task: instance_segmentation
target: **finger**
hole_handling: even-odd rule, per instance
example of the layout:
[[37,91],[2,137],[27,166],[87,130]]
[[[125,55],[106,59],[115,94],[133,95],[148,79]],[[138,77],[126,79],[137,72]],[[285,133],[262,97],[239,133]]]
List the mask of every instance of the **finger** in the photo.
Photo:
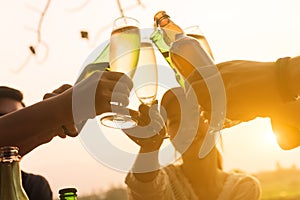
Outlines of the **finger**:
[[72,87],[72,86],[68,84],[65,84],[61,86],[53,91],[52,93],[60,94],[61,93]]
[[150,108],[150,107],[144,104],[140,104],[139,109],[140,112],[144,114],[149,112]]
[[51,93],[47,93],[43,96],[43,100],[46,99],[50,98],[57,95],[58,94]]
[[67,135],[66,135],[61,127],[60,127],[55,130],[54,131],[58,137],[59,136],[60,138],[64,138],[63,139],[67,137]]
[[149,113],[150,107],[144,104],[141,104],[139,107],[139,114],[140,112],[139,121],[139,125],[141,126],[145,126],[149,124],[151,120],[149,116]]
[[154,134],[158,134],[163,131],[164,131],[165,125],[161,120],[152,120],[151,123],[152,132],[156,133]]
[[117,84],[112,87],[114,88],[110,88],[110,90],[113,96],[114,95],[123,94],[128,98],[130,95],[130,90],[127,86],[123,84],[117,83]]
[[152,104],[150,105],[158,105],[158,100],[154,100]]
[[76,137],[78,135],[78,131],[77,127],[73,124],[69,124],[64,126],[66,130],[65,129],[65,134],[71,137]]
[[158,106],[156,103],[154,106],[153,104],[149,110],[149,116],[151,119],[152,120],[159,121],[160,123],[164,121],[158,110]]
[[50,98],[57,95],[58,94],[59,94],[72,87],[71,85],[65,84],[59,87],[59,88],[55,90],[51,93],[47,93],[43,96],[43,100],[44,99]]
[[119,72],[115,72],[109,71],[111,72],[102,72],[100,76],[99,75],[100,80],[110,80],[116,82],[121,82],[119,83],[127,85],[130,90],[131,90],[133,86],[133,82],[132,81],[126,74]]
[[140,113],[138,111],[130,109],[128,109],[131,117],[135,119],[138,119],[140,115]]
[[130,95],[130,91],[131,91],[129,87],[125,84],[121,84],[121,83],[110,80],[103,80],[97,88],[98,90],[103,91],[99,94],[104,93],[105,93],[111,96],[111,95],[115,93],[117,94],[121,93],[126,95],[128,97]]
[[[204,80],[200,80],[193,83],[189,89],[190,96],[191,95],[196,95],[198,103],[203,107],[203,109],[208,111],[211,110],[211,94],[210,94],[206,83]],[[187,95],[189,95],[188,93]]]

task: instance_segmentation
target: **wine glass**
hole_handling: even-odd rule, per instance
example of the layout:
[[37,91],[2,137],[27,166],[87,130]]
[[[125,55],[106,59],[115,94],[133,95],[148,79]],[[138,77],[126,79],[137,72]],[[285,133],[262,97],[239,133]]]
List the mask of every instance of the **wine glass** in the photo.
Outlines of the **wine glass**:
[[[133,80],[135,93],[140,102],[141,103],[150,107],[154,102],[156,100],[158,88],[158,68],[156,60],[155,51],[152,42],[149,37],[149,35],[144,35],[147,33],[143,32],[148,30],[143,30],[141,34],[142,34],[140,50],[140,54],[138,64]],[[165,134],[164,139],[170,138],[169,137],[169,136]]]
[[[109,63],[110,61],[110,71],[122,72],[132,78],[135,72],[137,65],[139,57],[140,45],[140,38],[139,21],[133,18],[124,16],[126,17],[120,17],[115,20],[113,24],[113,29],[111,33],[110,40]],[[137,125],[137,121],[131,117],[129,113],[128,114],[120,113],[120,108],[124,108],[124,106],[117,102],[111,102],[113,110],[113,113],[108,113],[100,119],[101,123],[106,126],[112,128],[124,129],[131,128]]]
[[148,106],[151,106],[154,101],[155,101],[157,93],[158,83],[158,71],[157,67],[156,58],[153,46],[150,40],[148,41],[143,40],[141,43],[140,50],[140,54],[138,64],[133,80],[135,93],[140,102]]
[[184,28],[184,33],[185,31],[186,35],[194,38],[197,39],[200,44],[209,54],[214,61],[214,59],[213,54],[208,42],[203,32],[199,26],[198,25],[194,25],[192,26],[191,26]]

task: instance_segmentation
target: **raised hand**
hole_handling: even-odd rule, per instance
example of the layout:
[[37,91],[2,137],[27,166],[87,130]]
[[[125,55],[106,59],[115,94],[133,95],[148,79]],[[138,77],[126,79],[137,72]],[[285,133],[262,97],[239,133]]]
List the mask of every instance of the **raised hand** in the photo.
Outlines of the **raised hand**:
[[[275,74],[274,63],[272,62],[265,62],[243,61],[237,60],[222,63],[217,65],[220,73],[215,75],[221,75],[222,77],[226,94],[226,117],[232,120],[237,120],[242,122],[251,120],[257,117],[267,117],[272,115],[275,107],[283,103],[278,91]],[[199,103],[208,114],[211,108],[211,94],[209,94],[205,80],[201,79],[200,80],[198,75],[197,78],[191,77],[192,86],[197,95]]]
[[165,124],[165,123],[162,117],[158,111],[158,110],[157,99],[151,107],[150,107],[142,103],[139,107],[139,115],[135,114],[137,116],[135,116],[138,120],[138,126],[135,127],[130,129],[123,129],[123,130],[128,137],[137,144],[141,147],[141,152],[151,152],[159,149],[166,135]]

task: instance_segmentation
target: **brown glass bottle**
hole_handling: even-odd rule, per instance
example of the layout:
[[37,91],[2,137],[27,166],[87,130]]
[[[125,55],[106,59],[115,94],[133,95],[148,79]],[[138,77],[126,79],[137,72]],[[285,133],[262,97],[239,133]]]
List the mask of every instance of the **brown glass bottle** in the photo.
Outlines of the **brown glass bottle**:
[[[210,79],[208,87],[209,93],[211,94],[212,112],[209,132],[218,132],[223,128],[224,121],[231,123],[233,122],[229,119],[225,119],[226,111],[226,96],[221,76],[219,74],[217,66],[215,64],[211,54],[211,50],[206,48],[197,38],[186,35],[183,29],[171,20],[169,15],[167,15],[165,11],[160,11],[154,15],[155,26],[162,32],[164,42],[170,47],[168,50],[170,62],[175,70],[184,80],[188,80],[189,83],[203,79]],[[184,88],[188,87],[186,81],[184,83]]]
[[176,35],[179,34],[183,34],[184,32],[185,31],[181,28],[171,20],[169,15],[164,11],[160,11],[156,13],[154,17],[155,25],[155,26],[160,28],[162,31],[164,40],[169,47],[173,41],[174,42],[176,39]]
[[151,34],[150,38],[156,46],[160,52],[174,72],[176,81],[178,82],[181,87],[184,87],[184,80],[182,76],[180,75],[171,61],[169,52],[171,43],[175,41],[176,34],[181,33],[183,33],[183,30],[178,26],[170,20],[170,18],[166,13],[165,11],[160,11],[154,15],[154,21],[155,31]]

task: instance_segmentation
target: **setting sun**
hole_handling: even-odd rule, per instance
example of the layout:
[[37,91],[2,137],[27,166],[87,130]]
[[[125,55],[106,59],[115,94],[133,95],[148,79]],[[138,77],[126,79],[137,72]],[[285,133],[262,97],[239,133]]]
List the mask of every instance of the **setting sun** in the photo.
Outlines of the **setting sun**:
[[265,134],[265,139],[267,144],[273,145],[277,145],[277,141],[276,136],[273,132],[272,130],[268,130]]

